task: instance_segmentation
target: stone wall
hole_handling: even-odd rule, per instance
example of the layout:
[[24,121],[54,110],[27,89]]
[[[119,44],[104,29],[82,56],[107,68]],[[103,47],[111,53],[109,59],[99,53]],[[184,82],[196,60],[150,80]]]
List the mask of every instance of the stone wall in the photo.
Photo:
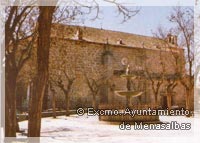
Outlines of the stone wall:
[[[92,96],[87,84],[84,74],[86,74],[88,78],[96,81],[100,84],[98,98],[97,96],[98,103],[104,104],[105,103],[121,105],[125,104],[125,98],[114,94],[113,90],[126,90],[126,79],[119,76],[126,71],[126,66],[122,64],[122,59],[125,58],[130,66],[130,71],[134,74],[138,75],[136,79],[132,81],[132,90],[139,90],[144,91],[143,96],[132,99],[132,104],[136,105],[139,104],[154,104],[154,98],[150,81],[145,77],[143,71],[147,68],[150,73],[159,74],[163,71],[162,64],[165,66],[165,73],[173,75],[175,72],[174,63],[175,61],[171,52],[172,51],[181,57],[180,62],[184,62],[183,53],[183,49],[174,47],[171,47],[171,50],[164,45],[162,47],[160,40],[150,37],[143,36],[110,31],[91,28],[85,28],[83,35],[83,39],[81,40],[74,38],[74,36],[79,28],[73,26],[70,28],[66,26],[55,26],[52,30],[51,42],[49,71],[51,76],[60,74],[59,68],[64,68],[65,70],[70,76],[75,78],[74,84],[72,86],[72,90],[70,93],[70,108],[73,109],[79,107],[88,107],[92,106]],[[33,50],[32,57],[21,71],[20,74],[20,80],[24,80],[27,85],[29,83],[29,79],[33,77],[36,70],[36,50]],[[184,106],[185,102],[185,94],[183,88],[180,83],[175,89],[176,93],[173,98],[173,105]],[[57,108],[64,108],[65,104],[63,92],[55,85],[57,102]],[[51,101],[52,95],[50,90],[48,94],[49,107],[51,108]],[[124,44],[117,44],[118,38],[123,38]],[[62,78],[66,87],[68,83],[63,74]],[[162,85],[160,91],[165,90],[166,80]],[[162,103],[163,97],[159,93],[159,99],[161,105]]]
[[[85,106],[91,106],[91,102],[92,98],[91,93],[86,83],[83,73],[87,73],[88,77],[96,80],[105,78],[109,80],[109,89],[106,90],[108,97],[105,97],[105,88],[101,88],[98,97],[99,102],[103,98],[108,98],[108,102],[112,103],[113,98],[111,98],[113,93],[110,89],[111,85],[115,85],[115,90],[126,90],[126,79],[120,77],[120,74],[114,74],[115,70],[116,71],[124,72],[126,68],[121,62],[122,58],[127,58],[129,62],[131,72],[132,71],[136,71],[144,69],[145,63],[148,65],[149,72],[158,73],[162,72],[162,67],[160,63],[161,61],[160,57],[162,57],[162,60],[166,68],[166,73],[170,74],[174,74],[175,70],[172,55],[170,51],[164,51],[148,49],[130,47],[121,45],[113,45],[109,44],[92,42],[84,40],[74,40],[66,38],[59,38],[53,37],[52,40],[51,49],[50,60],[59,60],[59,49],[65,49],[66,53],[65,59],[70,70],[74,70],[74,73],[76,77],[75,83],[73,85],[73,91],[70,96],[71,100],[72,107]],[[133,104],[149,104],[154,102],[154,98],[153,95],[150,81],[142,76],[138,76],[138,78],[133,81],[132,90],[138,90],[138,88],[143,88],[139,90],[144,90],[144,94],[140,97],[131,100]],[[180,84],[176,88],[177,94],[173,98],[173,104],[183,106],[184,104],[184,91],[179,89],[183,89]],[[114,103],[120,105],[125,103],[125,98],[120,96],[114,95]],[[162,84],[161,91],[165,88],[165,83]],[[161,97],[159,94],[159,99],[161,102]],[[107,55],[104,53],[110,53]],[[108,62],[106,64],[104,60]],[[62,93],[58,95],[59,97]],[[179,51],[182,52],[182,50]],[[103,58],[106,57],[106,59]]]

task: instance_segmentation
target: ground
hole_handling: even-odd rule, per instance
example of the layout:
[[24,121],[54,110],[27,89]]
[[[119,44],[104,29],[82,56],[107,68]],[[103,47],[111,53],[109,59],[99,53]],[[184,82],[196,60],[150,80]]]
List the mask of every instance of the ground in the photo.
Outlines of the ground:
[[[41,142],[55,143],[76,142],[83,142],[92,143],[97,142],[104,143],[102,142],[111,143],[119,143],[117,142],[124,143],[128,142],[145,143],[174,143],[172,142],[180,143],[178,142],[185,143],[192,143],[196,141],[196,136],[199,132],[197,131],[200,124],[199,119],[195,117],[189,118],[182,116],[161,116],[160,119],[162,122],[169,123],[172,121],[176,121],[179,123],[191,123],[191,129],[189,130],[135,130],[133,126],[131,126],[131,130],[119,130],[119,124],[112,124],[107,122],[99,121],[97,116],[89,116],[85,115],[83,116],[71,115],[70,117],[60,116],[55,119],[51,117],[42,119],[41,138]],[[27,130],[28,121],[24,121],[19,123],[21,129]],[[18,138],[23,138],[25,137],[18,133]]]

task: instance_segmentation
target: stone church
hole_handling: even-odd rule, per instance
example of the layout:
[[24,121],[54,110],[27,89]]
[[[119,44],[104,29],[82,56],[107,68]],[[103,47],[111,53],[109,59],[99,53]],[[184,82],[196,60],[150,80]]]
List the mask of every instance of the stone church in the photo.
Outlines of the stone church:
[[[100,81],[101,85],[99,90],[97,99],[99,104],[111,103],[116,104],[123,104],[126,98],[115,95],[115,90],[126,90],[126,79],[122,79],[120,75],[124,74],[128,64],[130,67],[130,73],[136,76],[136,79],[132,80],[131,89],[137,91],[143,91],[143,93],[140,97],[132,98],[132,105],[143,104],[155,104],[155,96],[153,90],[156,90],[158,82],[161,83],[157,96],[158,104],[162,107],[167,107],[167,86],[174,82],[176,84],[171,94],[171,106],[184,107],[185,105],[185,92],[183,87],[178,81],[176,77],[176,68],[174,54],[178,56],[179,65],[184,65],[184,50],[177,45],[177,37],[173,35],[166,35],[166,39],[162,40],[157,38],[120,32],[94,28],[74,26],[69,26],[58,24],[53,25],[51,39],[52,39],[50,57],[56,53],[60,56],[59,52],[60,48],[66,52],[64,57],[67,62],[67,68],[69,68],[71,72],[76,78],[74,85],[73,84],[74,89],[70,96],[71,102],[75,104],[75,100],[85,101],[83,103],[90,105],[91,101],[90,91],[85,83],[85,79],[82,73],[86,73],[88,78],[93,80]],[[164,79],[163,83],[160,79]]]
[[[92,103],[92,93],[86,81],[86,77],[94,83],[98,89],[97,97],[96,99],[98,104],[110,104],[123,105],[125,102],[125,98],[121,96],[116,95],[114,91],[122,90],[126,90],[126,80],[120,76],[124,74],[128,65],[129,67],[130,73],[136,77],[135,79],[131,80],[131,90],[136,91],[141,91],[144,93],[140,97],[131,98],[132,105],[149,104],[159,104],[160,107],[165,108],[169,106],[167,102],[171,103],[171,107],[185,107],[185,93],[184,89],[177,79],[176,64],[177,60],[180,66],[184,72],[184,49],[183,49],[177,45],[177,37],[173,35],[166,35],[166,39],[162,40],[157,38],[114,31],[94,28],[68,25],[54,24],[52,28],[51,38],[50,61],[49,67],[50,75],[61,75],[60,68],[64,69],[67,74],[75,79],[72,86],[69,96],[70,96],[70,108],[83,107],[91,107]],[[57,105],[58,107],[63,105],[64,96],[57,86],[56,88],[56,93]],[[167,88],[170,84],[174,84],[174,88],[170,94],[170,102],[167,94]],[[48,91],[46,99],[48,102],[49,108],[51,108],[51,93]],[[68,82],[62,75],[61,78],[67,87]],[[157,103],[155,103],[155,98],[157,98]],[[178,60],[174,58],[178,56]]]

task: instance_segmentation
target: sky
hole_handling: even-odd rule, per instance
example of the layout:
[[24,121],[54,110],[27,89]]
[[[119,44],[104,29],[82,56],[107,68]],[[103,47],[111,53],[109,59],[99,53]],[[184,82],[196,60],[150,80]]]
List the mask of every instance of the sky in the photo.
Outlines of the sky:
[[121,24],[122,18],[123,17],[117,16],[116,8],[114,5],[113,7],[111,3],[105,3],[105,1],[99,0],[97,0],[100,4],[102,6],[100,9],[102,13],[100,15],[101,19],[93,21],[89,20],[86,20],[84,24],[81,25],[84,26],[100,28],[111,30],[126,32],[136,34],[149,36],[153,36],[152,32],[155,32],[158,27],[160,26],[168,28],[173,27],[174,25],[168,21],[167,17],[170,15],[173,6],[189,6],[192,8],[195,4],[195,0],[117,0],[117,2],[120,2],[127,6],[136,6],[141,8],[140,13],[135,16],[128,21],[128,22]]
[[[156,31],[156,29],[160,26],[165,27],[167,28],[175,26],[174,25],[168,21],[167,17],[169,16],[171,12],[173,7],[171,6],[144,6],[138,7],[136,8],[140,8],[140,12],[135,16],[133,17],[128,21],[124,23],[121,23],[123,19],[123,17],[122,16],[118,16],[116,9],[116,7],[112,6],[105,6],[101,7],[100,19],[93,20],[89,20],[89,19],[84,22],[85,23],[80,25],[84,26],[100,28],[117,31],[121,31],[123,32],[136,34],[149,36],[153,36],[152,33]],[[90,15],[91,18],[94,15]]]

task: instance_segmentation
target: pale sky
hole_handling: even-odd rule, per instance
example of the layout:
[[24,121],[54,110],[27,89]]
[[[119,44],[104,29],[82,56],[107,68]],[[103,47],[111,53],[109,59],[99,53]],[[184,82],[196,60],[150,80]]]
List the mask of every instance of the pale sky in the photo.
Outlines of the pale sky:
[[[106,2],[102,0],[97,0],[98,2],[101,6],[100,11],[101,9],[100,18],[102,19],[98,19],[94,21],[89,20],[85,20],[84,24],[80,24],[78,25],[84,26],[100,28],[117,31],[127,32],[130,33],[142,35],[152,36],[152,31],[156,31],[157,27],[159,26],[168,27],[172,27],[173,25],[169,22],[167,18],[170,14],[172,10],[173,6],[188,6],[193,7],[195,3],[195,0],[118,0],[116,1],[124,4],[122,5],[127,5],[133,7],[131,8],[137,7],[141,8],[140,13],[135,16],[128,21],[128,22],[121,24],[122,18],[121,16],[117,16],[116,7],[111,4]],[[92,17],[92,13],[91,15],[88,17]]]
[[156,31],[157,27],[159,26],[168,27],[172,27],[173,25],[169,22],[167,18],[172,10],[173,6],[142,6],[139,13],[128,21],[129,22],[121,23],[122,19],[122,17],[121,16],[117,16],[116,9],[115,7],[111,6],[105,6],[101,7],[100,19],[94,20],[96,21],[86,20],[84,24],[79,24],[82,26],[101,28],[110,30],[126,32],[136,34],[143,35],[152,36],[152,31]]

